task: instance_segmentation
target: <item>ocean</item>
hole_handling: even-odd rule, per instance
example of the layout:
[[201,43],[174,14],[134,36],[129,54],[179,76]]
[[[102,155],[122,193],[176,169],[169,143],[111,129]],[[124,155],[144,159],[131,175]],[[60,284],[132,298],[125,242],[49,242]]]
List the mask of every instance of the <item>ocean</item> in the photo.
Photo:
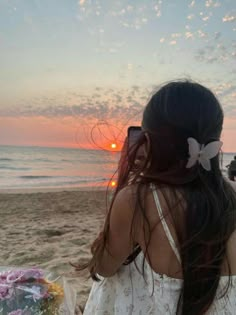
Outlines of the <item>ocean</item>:
[[59,188],[65,188],[95,186],[104,186],[108,184],[109,180],[116,170],[118,161],[120,154],[117,152],[111,152],[99,150],[91,150],[64,148],[30,147],[8,146],[0,146],[0,189],[4,189]]
[[[98,150],[87,150],[83,149],[34,147],[4,146],[0,146],[0,190],[45,188],[62,188],[85,187],[99,187],[106,186],[117,168],[117,164],[120,155],[119,152],[113,152]],[[223,167],[222,171],[226,174],[226,166],[233,159],[234,153],[223,153]]]

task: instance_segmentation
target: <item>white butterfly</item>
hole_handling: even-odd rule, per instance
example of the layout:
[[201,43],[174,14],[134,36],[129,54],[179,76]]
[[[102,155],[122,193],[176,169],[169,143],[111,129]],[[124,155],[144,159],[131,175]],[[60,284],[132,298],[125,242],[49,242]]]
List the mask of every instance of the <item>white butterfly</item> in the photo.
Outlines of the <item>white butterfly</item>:
[[186,168],[190,168],[195,165],[197,161],[200,163],[205,170],[210,171],[211,169],[210,159],[211,159],[216,156],[219,152],[223,143],[224,142],[219,141],[215,141],[211,142],[205,146],[198,143],[196,139],[192,138],[188,138],[187,140],[189,145],[189,159]]

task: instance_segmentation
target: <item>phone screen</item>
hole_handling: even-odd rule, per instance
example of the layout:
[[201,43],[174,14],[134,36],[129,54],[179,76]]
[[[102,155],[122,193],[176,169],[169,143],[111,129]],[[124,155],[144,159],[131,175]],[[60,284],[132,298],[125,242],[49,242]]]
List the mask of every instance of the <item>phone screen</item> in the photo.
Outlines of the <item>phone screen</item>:
[[140,136],[142,131],[141,127],[133,126],[132,126],[128,128],[128,145],[130,149],[136,142]]
[[[132,126],[128,128],[128,144],[129,148],[132,148],[135,143],[137,142],[139,138],[142,133],[142,131],[141,127]],[[134,162],[134,168],[143,160],[145,155],[144,150],[144,145],[141,145],[138,150],[136,154],[136,158]]]

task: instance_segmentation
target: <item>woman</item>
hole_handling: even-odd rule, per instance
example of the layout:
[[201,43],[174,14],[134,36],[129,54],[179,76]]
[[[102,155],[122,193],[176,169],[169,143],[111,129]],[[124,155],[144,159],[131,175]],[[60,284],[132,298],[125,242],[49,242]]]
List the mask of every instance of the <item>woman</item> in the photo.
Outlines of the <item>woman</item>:
[[[117,188],[102,231],[92,245],[92,258],[87,266],[95,281],[83,314],[123,314],[154,314],[158,315],[171,314],[191,315],[212,314],[236,314],[236,250],[234,244],[236,237],[235,227],[236,199],[235,193],[227,181],[223,178],[219,164],[220,138],[223,122],[223,111],[218,101],[211,91],[199,84],[187,81],[176,81],[163,86],[151,99],[144,110],[142,125],[142,134],[134,146],[123,156],[119,165],[120,173]],[[145,157],[139,163],[138,168],[135,164],[136,154],[142,145],[145,149]]]
[[228,176],[231,181],[234,181],[236,176],[236,156],[234,156],[234,160],[231,161],[230,165],[226,166],[228,167]]

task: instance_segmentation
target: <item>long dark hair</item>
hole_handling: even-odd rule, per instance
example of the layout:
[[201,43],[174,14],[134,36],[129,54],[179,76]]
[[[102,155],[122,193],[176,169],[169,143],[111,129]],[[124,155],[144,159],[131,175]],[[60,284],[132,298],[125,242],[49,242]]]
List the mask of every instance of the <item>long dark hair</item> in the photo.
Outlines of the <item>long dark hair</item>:
[[[181,255],[183,279],[183,286],[177,309],[177,314],[186,315],[202,315],[209,309],[216,295],[224,259],[228,262],[226,248],[227,242],[235,229],[236,195],[229,183],[225,180],[220,169],[219,154],[210,160],[212,170],[206,171],[198,162],[192,168],[186,168],[189,155],[187,138],[193,137],[201,144],[205,145],[220,138],[223,122],[223,112],[218,100],[210,90],[197,83],[189,81],[175,81],[162,86],[151,98],[144,111],[142,124],[143,132],[134,146],[122,156],[119,166],[119,179],[113,202],[118,192],[130,182],[137,186],[135,215],[139,210],[148,226],[150,226],[145,213],[145,196],[150,182],[154,183],[166,198],[167,204],[171,204],[165,193],[167,187],[172,199],[177,207],[169,206],[169,212],[173,219]],[[87,265],[93,278],[96,279],[96,265],[100,258],[105,247],[108,234],[110,213],[112,208],[112,203],[106,219],[104,233],[100,239],[95,240],[92,249],[93,257]],[[147,156],[138,166],[134,167],[135,161],[139,147],[146,145]],[[184,222],[180,225],[175,210],[181,203],[184,208]],[[125,263],[131,263],[140,250],[138,246]],[[151,236],[151,228],[146,241],[146,248],[148,248]],[[230,284],[230,276],[229,282],[223,294],[225,294]],[[231,275],[229,263],[228,264],[229,276]]]

